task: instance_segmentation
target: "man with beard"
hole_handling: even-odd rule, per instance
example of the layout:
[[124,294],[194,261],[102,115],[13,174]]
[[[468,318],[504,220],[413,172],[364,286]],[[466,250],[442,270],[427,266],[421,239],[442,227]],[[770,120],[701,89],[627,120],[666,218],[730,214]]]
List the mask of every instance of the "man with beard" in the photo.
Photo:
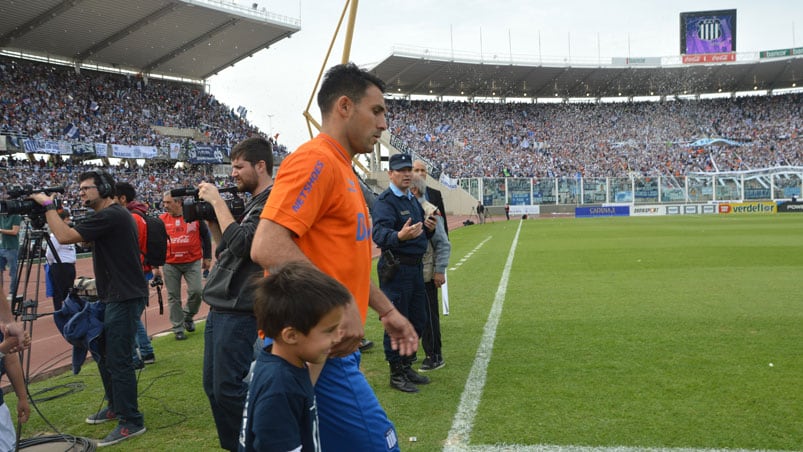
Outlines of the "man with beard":
[[217,221],[208,221],[209,228],[216,245],[216,262],[209,274],[202,298],[211,307],[206,321],[204,336],[203,386],[210,403],[221,447],[231,451],[237,451],[241,423],[248,387],[245,381],[254,355],[254,347],[257,337],[256,319],[253,312],[253,291],[250,283],[252,278],[263,274],[262,266],[251,261],[250,250],[261,212],[271,190],[273,165],[272,144],[263,138],[249,138],[236,145],[231,152],[232,175],[239,191],[252,194],[241,218],[234,218],[214,183],[199,183],[198,197],[213,206]]

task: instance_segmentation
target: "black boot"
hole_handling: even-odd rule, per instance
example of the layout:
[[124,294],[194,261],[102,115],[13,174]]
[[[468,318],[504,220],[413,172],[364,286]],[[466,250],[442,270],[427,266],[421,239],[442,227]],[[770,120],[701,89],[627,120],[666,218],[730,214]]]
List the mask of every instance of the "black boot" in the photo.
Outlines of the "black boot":
[[430,383],[430,378],[426,376],[421,375],[411,368],[412,360],[407,358],[403,358],[403,368],[404,374],[408,381],[416,385],[422,385]]
[[407,378],[404,365],[401,361],[394,363],[390,363],[390,386],[393,388],[403,392],[416,393],[420,390],[411,382]]

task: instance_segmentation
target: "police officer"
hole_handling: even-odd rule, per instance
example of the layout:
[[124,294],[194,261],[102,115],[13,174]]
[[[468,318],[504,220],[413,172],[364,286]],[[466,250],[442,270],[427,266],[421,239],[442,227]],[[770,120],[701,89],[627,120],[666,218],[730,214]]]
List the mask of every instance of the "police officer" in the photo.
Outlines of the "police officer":
[[[378,263],[377,270],[380,277],[380,287],[399,312],[409,319],[420,337],[427,320],[426,305],[426,295],[423,277],[422,258],[427,249],[428,238],[432,236],[436,224],[435,219],[425,219],[423,209],[411,192],[410,187],[413,174],[411,157],[407,154],[394,154],[389,161],[389,171],[390,185],[377,199],[372,210],[373,228],[372,236],[374,241],[383,251]],[[390,366],[390,387],[401,391],[413,393],[418,392],[417,385],[429,383],[429,378],[414,371],[411,366],[414,358],[402,355],[392,349],[389,336],[385,332],[384,341],[385,356]]]

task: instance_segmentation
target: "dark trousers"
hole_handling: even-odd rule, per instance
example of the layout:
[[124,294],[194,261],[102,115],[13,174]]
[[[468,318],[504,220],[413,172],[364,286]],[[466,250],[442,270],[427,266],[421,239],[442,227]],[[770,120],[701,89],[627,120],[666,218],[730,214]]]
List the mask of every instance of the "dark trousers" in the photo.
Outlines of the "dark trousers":
[[256,319],[253,314],[218,311],[212,309],[208,314],[205,327],[204,338],[203,386],[210,403],[219,438],[221,448],[233,451],[237,450],[243,410],[247,397],[248,385],[243,381],[249,372],[254,353],[254,344],[257,339]]
[[[385,283],[380,283],[380,288],[393,304],[396,309],[409,320],[420,337],[427,322],[426,295],[423,278],[423,268],[421,264],[415,265],[400,264],[396,273],[392,279]],[[385,331],[383,340],[386,360],[392,364],[399,362],[401,358],[397,351],[392,349],[389,335]],[[378,265],[385,265],[381,257]]]
[[427,296],[427,308],[428,320],[421,337],[423,348],[427,357],[433,358],[442,354],[442,350],[438,300],[438,289],[433,281],[425,282],[425,288]]
[[76,274],[75,263],[54,263],[49,265],[48,275],[52,286],[54,311],[60,310],[64,300],[73,286]]
[[118,302],[106,303],[104,318],[105,353],[97,362],[109,406],[120,419],[120,423],[129,423],[138,426],[144,425],[144,417],[138,409],[137,390],[137,382],[131,352],[134,346],[136,330],[136,320],[145,308],[145,297]]

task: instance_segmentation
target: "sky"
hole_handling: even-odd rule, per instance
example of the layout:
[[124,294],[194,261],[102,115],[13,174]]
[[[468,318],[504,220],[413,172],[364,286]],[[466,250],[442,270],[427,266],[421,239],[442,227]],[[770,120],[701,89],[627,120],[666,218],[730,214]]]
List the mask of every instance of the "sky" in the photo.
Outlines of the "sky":
[[[688,0],[625,0],[591,1],[569,0],[359,0],[350,60],[365,68],[372,68],[390,55],[394,48],[417,52],[454,53],[478,59],[510,61],[511,54],[516,59],[536,60],[609,61],[611,57],[659,57],[679,55],[679,16],[680,12],[737,9],[737,52],[744,52],[803,47],[803,9],[798,1],[780,0],[746,1]],[[279,135],[279,142],[292,151],[311,137],[302,114],[310,99],[332,37],[345,4],[345,0],[234,0],[247,6],[256,3],[272,12],[302,20],[300,31],[209,79],[209,91],[218,99],[233,108],[242,106],[248,109],[247,118],[264,132]],[[341,62],[345,21],[326,68]],[[319,120],[320,114],[314,99],[310,111]]]

